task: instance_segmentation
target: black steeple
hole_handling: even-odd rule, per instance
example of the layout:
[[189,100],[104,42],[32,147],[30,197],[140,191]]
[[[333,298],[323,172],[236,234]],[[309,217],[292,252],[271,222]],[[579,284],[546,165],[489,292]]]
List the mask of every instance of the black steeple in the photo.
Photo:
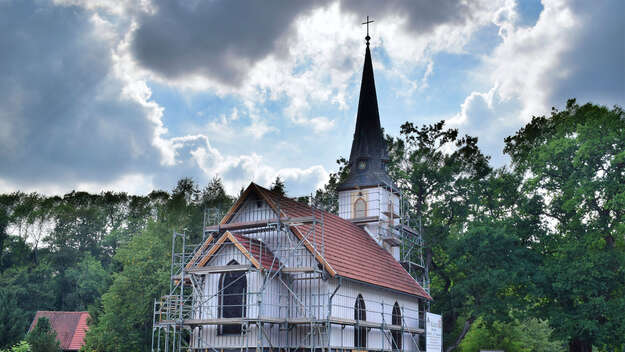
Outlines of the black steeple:
[[374,78],[369,42],[370,38],[367,33],[365,58],[361,85],[356,124],[349,162],[350,172],[346,180],[338,186],[338,191],[343,190],[383,185],[396,189],[386,170],[386,164],[389,158],[380,122]]

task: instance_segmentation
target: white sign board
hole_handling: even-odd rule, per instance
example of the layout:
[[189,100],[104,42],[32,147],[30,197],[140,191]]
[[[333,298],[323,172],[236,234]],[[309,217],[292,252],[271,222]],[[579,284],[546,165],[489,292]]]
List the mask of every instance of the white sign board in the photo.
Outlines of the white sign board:
[[425,326],[426,340],[426,352],[442,352],[442,322],[441,315],[433,314],[426,311],[426,322]]

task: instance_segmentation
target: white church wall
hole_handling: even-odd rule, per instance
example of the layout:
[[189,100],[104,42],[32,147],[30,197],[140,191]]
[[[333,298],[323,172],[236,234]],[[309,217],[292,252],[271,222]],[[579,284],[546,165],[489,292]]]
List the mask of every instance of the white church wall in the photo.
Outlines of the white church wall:
[[385,213],[389,213],[390,208],[392,208],[395,214],[399,214],[399,196],[382,187],[370,187],[361,189],[349,190],[339,192],[339,216],[345,219],[352,219],[358,217],[354,212],[354,204],[357,199],[361,198],[365,201],[366,207],[366,213],[365,217],[379,217],[383,220],[389,219]]
[[[332,303],[332,317],[343,319],[354,319],[354,308],[358,294],[362,295],[365,302],[366,314],[366,322],[391,324],[393,305],[397,302],[401,308],[405,326],[415,328],[419,328],[419,305],[416,297],[352,281],[344,280],[333,298]],[[329,335],[331,346],[350,348],[354,348],[354,334],[355,328],[351,326],[342,327],[334,324]],[[390,335],[382,333],[379,329],[371,328],[367,336],[367,349],[390,349],[391,344]],[[416,350],[415,346],[416,336],[412,338],[411,334],[405,332],[402,339],[403,350],[410,351]],[[330,293],[338,283],[337,279],[330,279],[328,286]]]
[[[216,273],[212,274],[208,274],[204,276],[204,300],[200,305],[200,309],[196,309],[197,319],[214,319],[219,318],[219,283],[223,274]],[[249,330],[243,340],[240,334],[219,334],[219,326],[215,325],[208,325],[203,327],[202,332],[203,344],[220,348],[229,348],[241,346],[242,343],[249,339],[255,343],[256,339],[256,332],[254,328]],[[250,261],[231,242],[226,241],[213,257],[205,266],[224,266],[229,264],[233,260],[242,265],[251,265]],[[245,314],[247,318],[258,315],[257,305],[250,305],[249,302],[256,302],[258,297],[257,293],[259,288],[262,283],[262,274],[257,271],[250,271],[245,274],[247,282],[247,286]]]
[[[288,294],[285,287],[276,280],[264,280],[268,274],[270,278],[274,274],[270,272],[251,271],[246,274],[247,284],[246,305],[245,310],[247,318],[271,318],[286,317],[286,303],[282,302]],[[243,336],[239,334],[233,335],[220,335],[218,326],[210,325],[204,327],[203,336],[203,344],[217,348],[230,348],[244,346],[256,346],[259,337],[266,345],[267,337],[263,334],[257,335],[258,331],[256,325],[250,325],[249,329]],[[209,298],[202,306],[200,317],[204,319],[213,319],[219,317],[219,297],[218,293],[221,274],[209,274],[205,276],[204,289],[204,297]],[[236,260],[239,264],[251,264],[245,256],[228,241],[207,264],[207,266],[215,266],[228,265],[232,260]],[[271,344],[285,343],[284,338],[282,338],[278,327],[265,324],[265,331],[271,340]]]

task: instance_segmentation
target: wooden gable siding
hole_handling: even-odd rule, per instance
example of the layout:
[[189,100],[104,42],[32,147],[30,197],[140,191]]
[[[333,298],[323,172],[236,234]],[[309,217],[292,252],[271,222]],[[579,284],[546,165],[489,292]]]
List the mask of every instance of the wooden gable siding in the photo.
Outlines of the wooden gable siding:
[[[298,245],[300,241],[298,237],[293,234],[291,230],[286,233],[282,232],[264,230],[256,233],[245,234],[248,237],[261,240],[286,267],[300,267],[304,266],[311,267],[317,267],[318,262],[306,247],[305,244]],[[241,202],[240,206],[231,214],[229,223],[247,222],[276,219],[277,215],[269,204],[263,198],[256,198],[253,193],[247,200]],[[258,206],[259,202],[261,206]]]

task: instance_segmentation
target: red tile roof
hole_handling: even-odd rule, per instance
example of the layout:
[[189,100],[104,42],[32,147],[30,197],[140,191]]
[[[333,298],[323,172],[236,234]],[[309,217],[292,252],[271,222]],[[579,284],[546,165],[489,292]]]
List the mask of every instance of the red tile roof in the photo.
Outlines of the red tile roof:
[[278,259],[274,257],[274,255],[268,247],[257,239],[253,239],[239,234],[233,233],[233,235],[239,242],[265,269],[270,270],[277,270],[281,265]]
[[84,344],[84,340],[85,334],[88,329],[87,322],[89,316],[88,312],[74,312],[52,311],[37,311],[29,330],[30,331],[35,327],[37,322],[40,317],[45,317],[49,319],[52,327],[56,332],[58,341],[59,340],[61,349],[66,350],[79,350]]
[[[412,277],[393,256],[380,246],[375,241],[365,230],[338,216],[324,211],[313,209],[307,205],[285,197],[252,183],[240,198],[245,198],[250,191],[254,191],[264,198],[274,210],[280,210],[280,216],[293,218],[310,216],[314,214],[316,218],[323,220],[323,226],[308,224],[294,226],[290,228],[301,238],[306,235],[311,245],[307,247],[328,270],[330,274],[334,274],[355,280],[415,295],[431,300],[430,296]],[[221,222],[227,223],[243,200],[240,199]]]

